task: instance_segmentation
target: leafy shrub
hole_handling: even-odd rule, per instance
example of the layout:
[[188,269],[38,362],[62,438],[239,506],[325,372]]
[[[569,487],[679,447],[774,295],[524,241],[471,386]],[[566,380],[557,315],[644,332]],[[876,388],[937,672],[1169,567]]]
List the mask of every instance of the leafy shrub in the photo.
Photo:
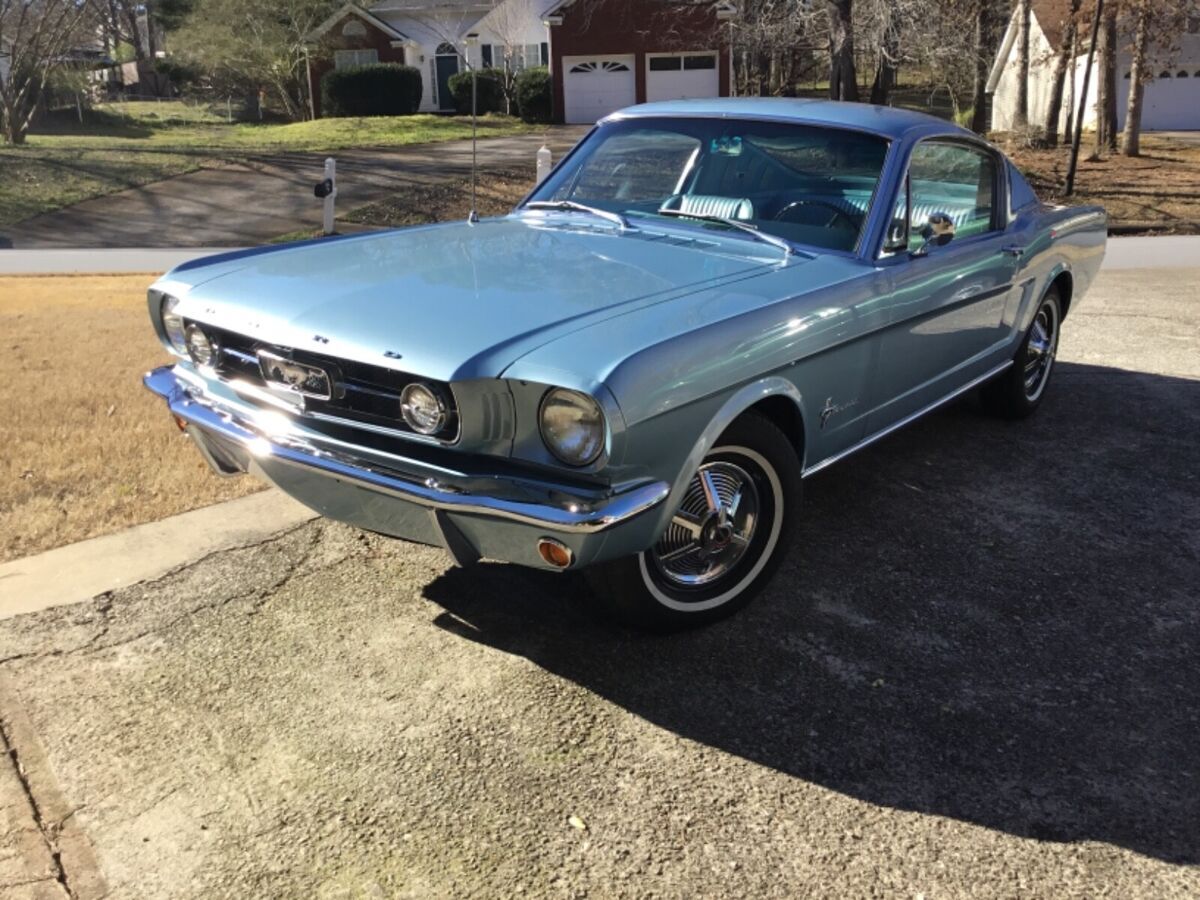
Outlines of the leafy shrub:
[[169,58],[156,58],[153,65],[155,71],[169,80],[170,84],[180,93],[187,92],[198,84],[202,78],[202,71],[196,66]]
[[[504,112],[505,102],[503,86],[503,74],[493,69],[482,69],[477,72],[477,87],[476,110],[480,115],[496,112]],[[471,113],[472,83],[472,76],[470,70],[457,73],[449,79],[449,88],[459,114],[466,115]]]
[[374,64],[331,71],[321,79],[321,113],[327,117],[411,115],[418,111],[422,93],[422,80],[420,71],[413,67],[396,64]]
[[552,86],[551,76],[548,69],[544,67],[526,69],[518,75],[516,81],[516,96],[519,115],[525,122],[536,123],[549,123],[553,117]]

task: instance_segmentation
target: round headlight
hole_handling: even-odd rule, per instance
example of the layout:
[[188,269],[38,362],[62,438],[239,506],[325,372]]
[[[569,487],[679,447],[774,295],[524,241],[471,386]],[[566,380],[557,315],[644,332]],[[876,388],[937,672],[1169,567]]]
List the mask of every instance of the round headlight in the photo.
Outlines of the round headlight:
[[586,394],[556,387],[547,393],[542,402],[540,412],[540,430],[546,446],[561,461],[572,466],[585,466],[595,461],[604,449],[605,439],[605,421],[603,413],[597,402]]
[[179,299],[171,296],[164,296],[161,303],[160,314],[165,334],[173,347],[181,354],[187,352],[184,320],[176,311],[179,304]]
[[187,326],[184,333],[187,352],[196,365],[204,367],[215,367],[218,356],[218,350],[216,345],[195,323]]
[[435,434],[445,426],[447,416],[445,403],[429,387],[420,383],[411,383],[405,387],[401,394],[401,414],[408,426],[418,433],[426,435]]

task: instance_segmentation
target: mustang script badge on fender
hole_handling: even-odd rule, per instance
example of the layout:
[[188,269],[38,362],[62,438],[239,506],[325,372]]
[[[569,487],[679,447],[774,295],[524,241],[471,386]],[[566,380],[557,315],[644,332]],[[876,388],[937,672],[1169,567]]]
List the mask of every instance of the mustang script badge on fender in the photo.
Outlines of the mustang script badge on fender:
[[332,396],[332,381],[328,372],[323,369],[284,358],[268,351],[259,350],[257,354],[261,374],[269,386],[282,389],[315,399],[330,400]]

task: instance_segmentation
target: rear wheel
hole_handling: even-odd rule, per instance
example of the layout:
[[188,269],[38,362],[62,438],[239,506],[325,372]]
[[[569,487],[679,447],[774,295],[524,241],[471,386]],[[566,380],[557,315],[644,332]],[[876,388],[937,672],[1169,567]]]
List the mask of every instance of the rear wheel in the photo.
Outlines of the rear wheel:
[[1056,288],[1051,288],[1043,298],[1031,324],[1014,358],[1013,363],[1004,374],[984,387],[982,396],[985,406],[994,413],[1006,418],[1017,419],[1028,417],[1038,408],[1050,379],[1057,353],[1061,320],[1061,301]]
[[666,631],[694,627],[726,616],[746,605],[768,581],[789,541],[798,513],[800,490],[800,465],[792,445],[779,429],[765,417],[751,411],[735,421],[700,465],[663,535],[653,547],[641,553],[587,570],[592,585],[620,619],[637,626]]

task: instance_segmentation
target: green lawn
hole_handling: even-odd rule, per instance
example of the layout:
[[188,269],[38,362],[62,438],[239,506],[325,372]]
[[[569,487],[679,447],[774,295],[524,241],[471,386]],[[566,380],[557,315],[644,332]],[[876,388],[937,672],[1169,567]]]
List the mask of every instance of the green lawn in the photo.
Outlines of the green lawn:
[[[10,226],[26,218],[93,197],[152,182],[198,168],[262,153],[285,152],[329,152],[347,148],[390,147],[467,138],[471,133],[470,119],[429,115],[321,120],[288,124],[226,123],[222,110],[173,102],[112,104],[90,114],[83,125],[66,117],[31,135],[23,147],[0,146],[0,227]],[[537,128],[508,117],[486,116],[479,120],[479,134],[483,138],[528,132]]]

